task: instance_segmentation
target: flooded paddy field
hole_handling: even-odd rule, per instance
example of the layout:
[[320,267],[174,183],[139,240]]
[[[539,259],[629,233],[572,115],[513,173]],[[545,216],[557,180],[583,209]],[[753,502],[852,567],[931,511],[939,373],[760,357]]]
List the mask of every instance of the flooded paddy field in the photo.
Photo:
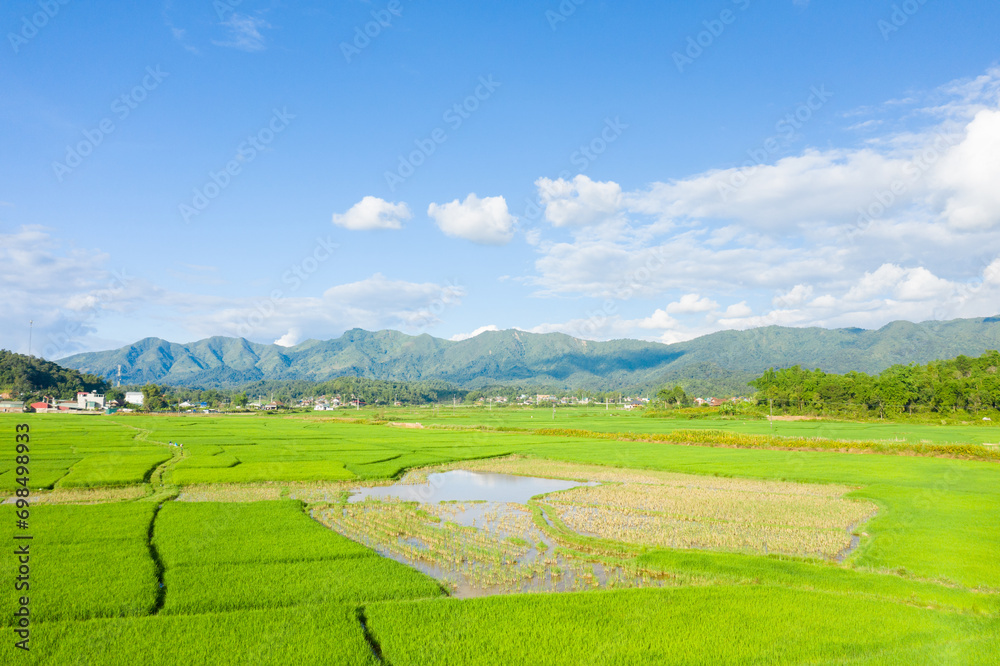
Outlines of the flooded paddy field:
[[456,597],[471,597],[514,592],[577,591],[588,589],[698,584],[698,578],[644,570],[635,564],[635,556],[650,548],[680,548],[763,554],[774,553],[841,561],[861,540],[851,532],[876,513],[872,503],[843,498],[851,487],[733,479],[606,468],[511,457],[414,470],[396,484],[353,488],[345,501],[316,505],[313,517],[336,531],[438,579]]

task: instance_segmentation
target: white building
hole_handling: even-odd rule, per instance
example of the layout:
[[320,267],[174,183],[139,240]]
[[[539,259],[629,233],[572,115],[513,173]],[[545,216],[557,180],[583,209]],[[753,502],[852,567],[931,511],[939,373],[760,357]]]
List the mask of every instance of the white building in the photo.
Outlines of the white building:
[[142,391],[138,391],[134,392],[125,392],[125,402],[138,406],[142,406],[144,401],[144,397]]
[[77,408],[81,410],[95,410],[104,409],[105,405],[105,397],[103,394],[99,394],[92,392],[77,392]]

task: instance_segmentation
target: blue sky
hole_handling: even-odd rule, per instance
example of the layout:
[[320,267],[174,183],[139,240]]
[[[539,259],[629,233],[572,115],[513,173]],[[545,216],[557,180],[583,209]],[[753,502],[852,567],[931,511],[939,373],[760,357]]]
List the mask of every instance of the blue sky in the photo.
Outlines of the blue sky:
[[28,320],[34,320],[32,351],[53,359],[83,350],[113,348],[152,335],[183,343],[212,335],[237,335],[264,342],[333,338],[354,326],[460,338],[489,327],[564,332],[591,340],[630,337],[675,342],[718,330],[766,325],[877,327],[896,319],[922,320],[998,314],[1000,298],[1000,5],[984,2],[729,0],[693,3],[340,1],[327,3],[243,1],[119,3],[66,0],[10,1],[0,9],[4,39],[0,53],[0,347],[28,351]]

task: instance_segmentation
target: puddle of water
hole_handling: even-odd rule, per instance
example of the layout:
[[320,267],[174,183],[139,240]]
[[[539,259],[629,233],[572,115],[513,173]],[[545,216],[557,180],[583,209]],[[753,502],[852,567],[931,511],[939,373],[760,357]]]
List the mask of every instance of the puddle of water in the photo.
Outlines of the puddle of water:
[[485,501],[489,502],[525,504],[533,496],[569,489],[580,486],[595,486],[597,482],[581,482],[493,473],[454,470],[446,472],[429,474],[425,484],[396,484],[389,486],[356,489],[349,499],[350,503],[360,502],[370,498],[379,499],[395,498],[404,501],[413,501],[425,503]]
[[[444,582],[454,596],[462,598],[514,592],[571,591],[603,587],[663,585],[665,581],[638,577],[621,569],[556,553],[558,545],[535,526],[525,504],[532,497],[581,486],[594,486],[598,483],[455,470],[427,475],[426,484],[399,483],[388,486],[355,489],[346,506],[326,508],[317,519],[347,536],[363,542],[384,556],[406,564]],[[397,502],[418,502],[420,509],[404,506]]]

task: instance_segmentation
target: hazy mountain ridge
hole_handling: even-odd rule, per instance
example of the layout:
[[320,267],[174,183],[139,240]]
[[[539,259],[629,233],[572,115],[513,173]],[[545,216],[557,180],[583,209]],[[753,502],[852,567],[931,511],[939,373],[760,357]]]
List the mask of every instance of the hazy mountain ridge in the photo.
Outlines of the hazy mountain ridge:
[[59,361],[62,366],[115,379],[120,363],[123,383],[140,384],[148,382],[199,387],[233,386],[262,380],[299,379],[322,381],[345,375],[400,381],[441,380],[470,388],[502,383],[533,384],[597,390],[650,388],[675,381],[702,391],[736,392],[769,367],[802,366],[840,373],[856,370],[874,374],[894,364],[920,363],[963,355],[975,356],[1000,346],[1000,317],[919,323],[894,322],[878,330],[767,327],[743,331],[723,331],[673,345],[633,340],[583,341],[561,333],[537,334],[516,330],[486,332],[474,338],[457,342],[424,335],[411,336],[395,331],[352,330],[331,341],[309,340],[290,348],[251,342],[241,338],[214,337],[183,345],[149,337],[117,350],[74,355]]

